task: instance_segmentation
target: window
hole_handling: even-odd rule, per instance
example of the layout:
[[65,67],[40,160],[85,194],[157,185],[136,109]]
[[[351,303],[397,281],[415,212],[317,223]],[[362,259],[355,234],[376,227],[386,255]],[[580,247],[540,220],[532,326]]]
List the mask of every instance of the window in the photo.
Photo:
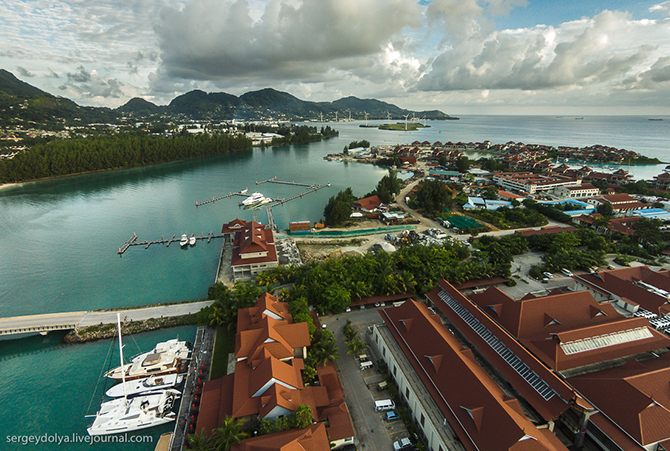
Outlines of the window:
[[383,357],[385,357],[386,353],[386,348],[383,348],[382,351]]
[[393,369],[393,375],[396,376],[397,376],[397,367],[394,366]]
[[424,427],[425,423],[425,416],[422,412],[420,422],[422,428]]
[[409,396],[410,394],[409,387],[407,387],[405,392],[405,396],[408,402],[409,402]]

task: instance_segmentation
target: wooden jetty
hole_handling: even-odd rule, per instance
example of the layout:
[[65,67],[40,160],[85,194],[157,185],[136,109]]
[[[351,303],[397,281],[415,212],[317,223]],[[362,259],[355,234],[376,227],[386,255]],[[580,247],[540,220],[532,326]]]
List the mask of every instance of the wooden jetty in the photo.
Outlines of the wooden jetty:
[[244,188],[246,189],[233,193],[232,192],[226,195],[218,197],[214,197],[210,200],[205,201],[201,202],[195,202],[196,206],[197,207],[224,199],[229,198],[235,196],[245,196],[248,191],[248,189]]
[[313,187],[317,186],[316,184],[312,184],[300,183],[294,181],[288,182],[290,181],[281,181],[277,180],[277,176],[273,177],[273,178],[258,182],[257,180],[256,185],[267,183],[283,184],[287,185],[300,186],[309,187]]
[[[176,238],[176,234],[173,234],[171,238],[165,239],[162,235],[160,240],[139,241],[135,233],[133,233],[133,236],[125,242],[123,246],[119,248],[118,253],[119,255],[123,255],[130,246],[144,246],[147,250],[151,245],[158,244],[165,244],[167,248],[174,242],[179,242],[181,238]],[[191,237],[194,237],[196,241],[198,240],[202,240],[210,243],[212,239],[224,238],[226,234],[215,234],[211,232],[207,235],[202,234],[199,236],[195,236],[195,234],[191,234]]]

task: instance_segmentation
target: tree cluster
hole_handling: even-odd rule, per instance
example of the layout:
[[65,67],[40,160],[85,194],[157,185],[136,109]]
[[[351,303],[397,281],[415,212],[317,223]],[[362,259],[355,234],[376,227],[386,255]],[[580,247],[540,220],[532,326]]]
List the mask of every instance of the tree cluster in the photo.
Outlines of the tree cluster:
[[453,191],[443,182],[438,180],[426,181],[421,182],[414,200],[417,206],[425,210],[427,214],[441,213],[448,207],[451,205]]
[[344,190],[339,192],[336,196],[330,197],[329,201],[324,209],[324,221],[327,226],[335,226],[343,224],[344,222],[348,220],[351,214],[354,202],[356,198],[353,194],[352,189],[349,187]]
[[496,210],[478,210],[467,213],[500,229],[513,229],[527,227],[534,227],[546,225],[548,222],[546,217],[534,209],[518,208],[510,208],[502,207]]
[[374,191],[366,195],[366,197],[374,195],[377,195],[383,203],[388,204],[394,201],[394,196],[400,192],[402,185],[402,181],[397,176],[396,172],[390,170],[388,174],[383,177],[378,183]]
[[239,281],[234,284],[234,291],[231,291],[227,286],[219,281],[208,289],[208,298],[215,301],[210,308],[211,309],[209,317],[210,325],[223,326],[232,331],[236,329],[237,323],[238,309],[251,307],[262,293],[261,289],[254,281]]
[[0,182],[14,182],[93,171],[131,167],[220,154],[249,149],[252,141],[242,136],[234,136],[222,134],[210,135],[203,134],[197,135],[185,134],[170,138],[137,134],[118,135],[66,140],[55,140],[33,147],[30,151],[22,152],[9,160],[0,160]]

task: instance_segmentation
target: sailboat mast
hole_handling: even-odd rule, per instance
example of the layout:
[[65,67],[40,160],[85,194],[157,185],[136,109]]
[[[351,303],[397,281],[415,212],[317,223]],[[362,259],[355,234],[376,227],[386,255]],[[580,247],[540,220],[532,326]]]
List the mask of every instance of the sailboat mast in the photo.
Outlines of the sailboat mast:
[[120,313],[117,312],[117,317],[118,337],[120,353],[120,362],[121,366],[122,382],[124,394],[124,399],[127,404],[127,388],[125,384],[126,383],[125,376],[124,361],[122,347],[123,349],[122,340],[122,335],[120,319]]

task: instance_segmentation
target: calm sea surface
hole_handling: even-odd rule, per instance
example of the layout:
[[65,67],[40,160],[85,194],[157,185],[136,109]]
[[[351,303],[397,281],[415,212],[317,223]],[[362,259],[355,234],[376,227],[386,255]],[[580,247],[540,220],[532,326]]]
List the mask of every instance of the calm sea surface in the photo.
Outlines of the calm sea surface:
[[[195,203],[245,188],[274,197],[288,197],[299,193],[301,188],[272,184],[256,186],[255,182],[277,176],[279,180],[333,184],[327,188],[273,210],[279,228],[286,228],[290,220],[320,220],[327,199],[349,185],[358,196],[371,191],[386,170],[372,165],[329,162],[322,159],[325,154],[340,152],[350,141],[366,139],[373,144],[403,144],[415,141],[509,141],[555,145],[584,145],[601,144],[632,150],[670,163],[670,117],[662,121],[649,121],[647,117],[527,117],[465,116],[459,121],[429,122],[430,128],[414,132],[396,132],[359,128],[360,122],[335,124],[341,136],[326,141],[306,145],[261,149],[209,158],[25,184],[0,191],[0,317],[8,316],[129,306],[204,298],[214,278],[221,242],[216,240],[183,251],[178,245],[130,248],[121,259],[116,250],[135,232],[141,240],[220,231],[221,224],[237,218],[267,222],[265,210],[239,210],[239,197],[196,208]],[[83,434],[99,399],[101,386],[92,405],[91,401],[110,343],[104,342],[69,346],[59,345],[61,334],[0,342],[0,402],[10,420],[0,423],[0,449],[87,449],[87,444],[60,446],[48,444],[24,446],[6,444],[7,435]],[[192,340],[195,328],[181,328],[145,334],[129,339],[128,347],[147,349],[158,341],[177,335]],[[660,173],[665,164],[630,168],[637,178],[650,178]],[[153,445],[123,445],[123,449],[153,449]],[[96,444],[96,449],[115,449],[113,445]],[[155,438],[170,427],[149,432]]]

